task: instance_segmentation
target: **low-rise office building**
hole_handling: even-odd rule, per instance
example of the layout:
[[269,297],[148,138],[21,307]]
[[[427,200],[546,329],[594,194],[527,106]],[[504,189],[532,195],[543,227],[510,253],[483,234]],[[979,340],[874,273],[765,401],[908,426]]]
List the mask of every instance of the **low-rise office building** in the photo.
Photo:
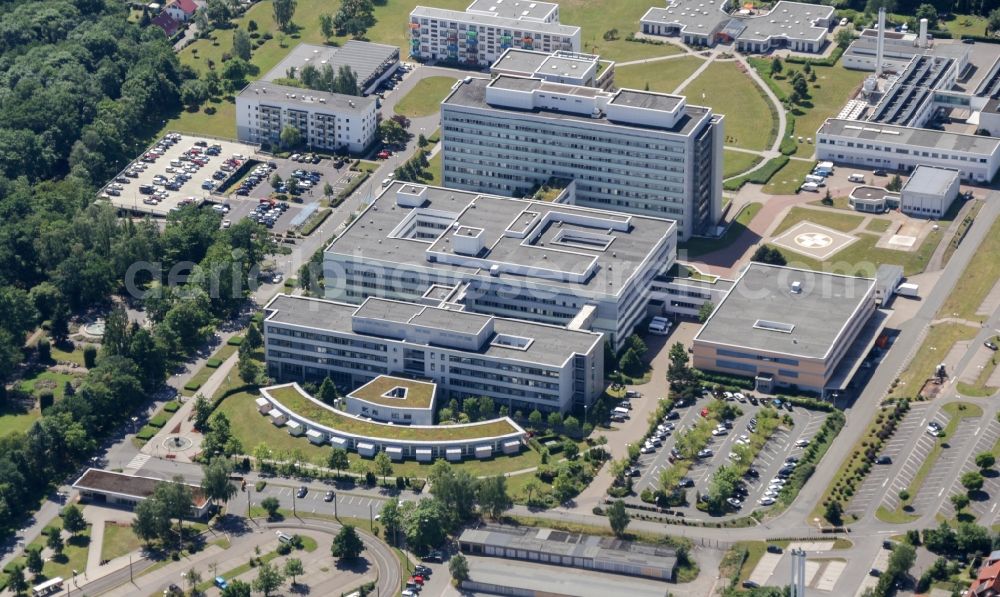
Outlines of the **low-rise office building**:
[[269,82],[292,76],[301,80],[303,68],[311,67],[321,72],[327,68],[336,76],[342,67],[350,68],[358,82],[357,94],[369,94],[381,83],[393,75],[399,67],[400,49],[394,46],[354,40],[349,40],[342,45],[334,46],[307,44],[299,44],[260,79]]
[[901,190],[900,210],[908,215],[931,218],[940,218],[946,213],[959,194],[960,186],[960,175],[957,169],[949,168],[939,168],[930,166],[920,165],[915,168]]
[[350,414],[385,422],[411,425],[432,425],[434,421],[436,385],[432,382],[385,375],[380,375],[369,382],[348,393],[345,398],[345,410]]
[[680,37],[686,45],[711,47],[718,43],[733,43],[739,51],[750,53],[764,53],[777,49],[814,53],[821,52],[825,47],[834,7],[781,0],[769,11],[758,14],[749,9],[742,9],[730,14],[727,9],[732,3],[728,0],[707,3],[700,0],[669,0],[666,8],[651,7],[640,20],[642,33],[649,35]]
[[385,190],[324,250],[325,297],[359,304],[370,296],[436,305],[443,302],[474,312],[603,332],[614,347],[620,346],[645,317],[650,295],[650,281],[670,269],[676,252],[676,225],[673,221],[550,202],[519,199],[396,181]]
[[559,51],[550,53],[528,50],[509,48],[503,54],[491,67],[490,72],[492,76],[505,75],[540,79],[557,83],[601,88],[608,91],[613,90],[615,62],[602,59],[596,55]]
[[358,305],[279,294],[265,306],[264,335],[268,375],[282,381],[319,381],[328,376],[341,387],[354,388],[386,374],[432,381],[442,393],[438,400],[488,396],[497,404],[516,410],[567,411],[576,406],[590,405],[603,393],[603,336],[598,333],[468,312],[455,305],[432,306],[374,298]]
[[867,213],[884,213],[889,210],[899,207],[900,199],[900,193],[889,191],[884,188],[863,185],[853,188],[848,198],[850,207],[856,211]]
[[689,105],[683,96],[625,89],[612,93],[590,87],[559,84],[537,79],[502,75],[490,80],[470,78],[456,85],[441,105],[443,184],[455,188],[517,196],[529,194],[552,178],[575,180],[576,204],[675,220],[680,240],[713,232],[722,212],[722,180],[723,118],[709,108]]
[[287,126],[293,126],[299,130],[304,144],[312,148],[335,151],[344,150],[354,153],[363,152],[374,141],[377,129],[376,98],[336,94],[274,84],[257,80],[244,88],[236,98],[237,137],[241,141],[254,144],[275,145],[279,143],[282,130]]
[[816,145],[817,159],[864,166],[875,169],[897,170],[908,172],[921,165],[958,169],[962,179],[977,182],[988,182],[994,178],[1000,165],[1000,142],[997,138],[935,130],[833,118],[826,120],[817,132]]
[[[73,488],[79,492],[82,501],[97,504],[105,504],[131,508],[153,495],[157,485],[168,481],[151,477],[132,475],[93,468],[89,468],[73,484]],[[194,518],[202,518],[209,513],[211,505],[200,486],[196,485],[186,484],[192,495],[192,513]]]
[[843,388],[831,388],[831,379],[847,377],[837,370],[876,310],[876,280],[755,263],[751,263],[737,280],[694,339],[693,366],[698,369],[754,378],[759,391],[770,392],[780,387],[792,387],[825,395],[830,391]]
[[517,0],[474,0],[465,11],[420,6],[416,6],[410,14],[410,56],[417,60],[434,60],[486,67],[493,63],[509,48],[516,48],[546,52],[563,51],[580,52],[580,28],[559,24],[559,4],[544,2],[525,2]]

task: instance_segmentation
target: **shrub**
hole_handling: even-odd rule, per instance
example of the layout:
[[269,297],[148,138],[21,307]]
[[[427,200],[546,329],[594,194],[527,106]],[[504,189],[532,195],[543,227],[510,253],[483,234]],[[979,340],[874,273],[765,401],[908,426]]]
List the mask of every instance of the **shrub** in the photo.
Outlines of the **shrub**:
[[51,407],[54,403],[54,395],[52,391],[45,390],[39,394],[39,408],[44,411],[44,409]]
[[161,428],[165,426],[169,419],[166,413],[160,413],[155,416],[149,421],[148,425],[157,428]]
[[164,404],[163,408],[164,412],[173,413],[180,409],[180,403],[177,401],[170,401]]
[[260,492],[266,487],[267,483],[265,480],[258,480],[255,484],[255,491]]
[[89,369],[94,367],[96,363],[97,352],[97,348],[94,346],[89,344],[84,346],[83,350],[84,366]]
[[201,388],[201,383],[192,381],[184,385],[184,389],[188,391],[196,391]]
[[143,441],[147,441],[153,437],[158,432],[157,428],[148,425],[145,426],[137,433],[136,438]]
[[233,346],[237,346],[237,347],[241,345],[243,341],[243,336],[232,336],[227,342],[228,345]]
[[209,368],[214,369],[218,368],[222,364],[222,360],[218,358],[209,358],[206,362],[205,366]]

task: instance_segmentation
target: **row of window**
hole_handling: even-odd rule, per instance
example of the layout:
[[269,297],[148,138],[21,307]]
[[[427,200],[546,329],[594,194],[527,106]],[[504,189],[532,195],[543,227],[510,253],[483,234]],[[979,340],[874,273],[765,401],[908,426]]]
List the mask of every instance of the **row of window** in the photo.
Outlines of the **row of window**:
[[893,152],[900,154],[937,159],[987,164],[988,158],[978,158],[960,155],[941,153],[931,151],[917,150],[912,150],[904,148],[894,148],[885,146],[830,139],[821,137],[818,141],[821,144],[825,144],[892,153]]
[[792,359],[783,357],[769,357],[757,354],[747,353],[729,349],[718,348],[715,353],[719,356],[724,356],[734,358],[740,358],[750,360],[756,360],[768,362],[773,362],[793,366],[799,366],[800,362],[796,359]]

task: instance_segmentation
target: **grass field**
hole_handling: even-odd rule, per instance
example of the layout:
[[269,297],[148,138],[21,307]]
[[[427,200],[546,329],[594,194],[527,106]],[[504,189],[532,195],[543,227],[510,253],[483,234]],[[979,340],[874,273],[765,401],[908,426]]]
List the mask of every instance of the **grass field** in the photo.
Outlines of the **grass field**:
[[621,88],[644,89],[648,88],[653,91],[672,94],[679,84],[685,80],[704,63],[703,59],[691,56],[685,56],[663,61],[615,67],[615,85]]
[[[996,369],[998,362],[998,356],[996,352],[993,352],[978,374],[974,384],[968,384],[960,381],[957,385],[959,393],[969,396],[982,397],[987,397],[991,396],[997,392],[998,388],[988,386],[987,384],[991,376]],[[995,345],[1000,340],[1000,336],[995,336],[990,339]]]
[[72,352],[65,351],[54,344],[51,348],[51,358],[55,361],[59,362],[62,361],[74,363],[81,367],[84,365],[83,351],[82,347],[75,347]]
[[788,195],[795,194],[804,181],[806,175],[810,173],[815,165],[815,161],[807,160],[790,159],[788,163],[774,174],[770,180],[763,188],[764,193],[775,195]]
[[159,139],[166,132],[173,131],[195,135],[206,135],[234,139],[236,135],[235,112],[235,103],[227,99],[211,100],[205,105],[215,108],[216,112],[210,115],[204,111],[205,106],[194,112],[184,110],[166,122],[155,138]]
[[772,234],[776,236],[802,221],[807,221],[839,231],[846,232],[853,230],[864,220],[862,216],[851,215],[828,210],[819,210],[800,207],[793,207],[785,218]]
[[442,153],[440,150],[436,155],[428,160],[428,166],[427,170],[433,177],[424,181],[427,185],[435,185],[439,186],[443,183],[442,160]]
[[723,178],[727,178],[741,174],[760,163],[764,159],[759,156],[739,151],[728,150],[724,150],[724,167]]
[[127,554],[140,548],[142,543],[132,530],[131,526],[114,524],[106,521],[101,549],[101,560],[110,560]]
[[712,64],[696,79],[682,90],[691,105],[707,105],[712,107],[714,111],[729,116],[724,120],[725,144],[753,150],[761,150],[769,148],[775,139],[777,124],[772,115],[771,108],[764,94],[747,74],[741,71],[735,63],[716,62]]
[[[331,446],[316,447],[303,437],[299,438],[292,437],[285,430],[274,427],[268,420],[257,413],[254,401],[257,396],[247,393],[239,393],[226,398],[218,408],[219,412],[225,413],[230,420],[233,433],[241,442],[245,452],[252,453],[257,444],[266,443],[273,451],[288,453],[298,451],[302,456],[302,461],[324,466]],[[511,457],[501,456],[485,461],[464,461],[460,463],[453,463],[453,467],[464,468],[475,476],[494,475],[534,467],[540,463],[540,455],[532,450],[526,450],[517,456]],[[412,461],[393,464],[394,475],[425,477],[430,469],[430,464],[422,464]],[[357,461],[367,461],[351,451],[349,458],[352,464]]]
[[[600,55],[604,58],[621,62],[671,54],[681,52],[677,47],[669,44],[648,44],[626,41],[626,36],[631,32],[638,31],[638,22],[649,8],[650,4],[647,0],[617,0],[613,5],[587,0],[565,0],[560,3],[560,19],[562,23],[581,27],[581,39],[582,51]],[[619,38],[608,42],[603,39],[604,33],[617,28]],[[463,10],[469,3],[463,0],[459,4]]]
[[42,417],[36,407],[31,410],[26,412],[17,412],[6,410],[0,411],[0,437],[4,437],[15,432],[25,432],[37,420]]
[[435,76],[420,80],[394,108],[395,113],[403,115],[409,118],[416,118],[428,116],[438,112],[441,102],[450,91],[456,80],[452,77],[440,76]]
[[872,218],[867,224],[865,229],[872,232],[882,233],[887,231],[891,225],[893,221],[883,218]]
[[[845,69],[840,63],[832,67],[818,66],[811,66],[816,76],[816,80],[809,83],[809,98],[801,105],[796,105],[791,111],[795,118],[795,137],[803,137],[803,142],[799,143],[801,152],[811,154],[814,146],[804,140],[808,138],[814,138],[817,130],[827,118],[837,115],[854,89],[861,85],[866,73]],[[790,78],[794,72],[802,70],[803,65],[784,62],[782,71],[778,78],[771,77],[773,84],[787,97],[791,92]],[[757,66],[761,75],[767,77],[770,73],[770,59],[750,59],[751,63]]]
[[996,219],[981,244],[939,312],[940,317],[958,317],[973,320],[984,320],[985,317],[977,316],[976,312],[986,297],[1000,278],[1000,261],[996,257],[1000,252],[1000,219]]
[[80,377],[64,373],[43,370],[29,377],[22,380],[20,384],[23,389],[33,394],[37,397],[43,391],[51,391],[57,400],[64,397],[65,383],[70,382]]
[[694,258],[715,251],[720,250],[732,244],[738,238],[764,205],[755,202],[745,206],[737,216],[721,239],[694,238],[678,245],[678,254],[684,259]]
[[940,24],[942,28],[950,32],[957,37],[968,35],[985,36],[987,31],[988,21],[986,17],[971,15],[961,15],[955,14],[951,20],[942,20]]
[[[40,578],[36,576],[33,582],[37,584],[43,580],[58,577],[69,579],[73,577],[73,571],[86,569],[88,548],[90,542],[91,526],[88,524],[85,530],[77,536],[71,538],[68,533],[63,533],[64,547],[62,554],[58,556],[45,561]],[[28,545],[26,549],[41,549],[45,547],[47,536],[40,535]],[[26,556],[20,555],[3,569],[8,571],[14,564],[25,566]],[[57,516],[46,525],[53,528],[62,529],[62,519]],[[25,570],[26,577],[32,582],[30,573]]]
[[924,382],[934,374],[935,367],[944,359],[956,342],[974,338],[977,332],[976,328],[958,323],[942,323],[931,326],[927,335],[913,359],[900,376],[900,382],[889,394],[893,396],[914,398]]

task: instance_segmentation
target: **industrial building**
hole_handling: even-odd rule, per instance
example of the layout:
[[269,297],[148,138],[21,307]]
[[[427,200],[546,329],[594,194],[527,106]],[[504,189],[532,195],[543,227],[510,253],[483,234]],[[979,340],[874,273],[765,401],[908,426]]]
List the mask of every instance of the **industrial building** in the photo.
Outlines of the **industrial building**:
[[559,4],[543,2],[528,2],[521,0],[474,0],[465,11],[461,11],[421,6],[416,6],[410,14],[410,56],[417,60],[433,60],[485,67],[492,65],[509,47],[546,52],[562,51],[577,52],[581,51],[580,28],[559,24]]
[[269,82],[288,77],[301,78],[302,69],[310,66],[320,71],[329,67],[335,75],[343,67],[348,67],[353,71],[358,83],[358,94],[370,94],[380,83],[393,75],[399,67],[399,47],[355,40],[349,40],[339,46],[333,46],[306,44],[299,44],[260,79]]
[[467,191],[397,182],[388,187],[326,248],[324,256],[325,297],[357,304],[372,296],[412,302],[458,305],[468,311],[602,332],[613,346],[620,346],[647,314],[651,280],[670,269],[676,252],[676,225],[672,221],[551,202],[513,199]]
[[441,105],[443,184],[455,188],[517,196],[530,194],[553,179],[569,179],[575,182],[575,202],[580,205],[675,220],[680,239],[714,232],[722,209],[723,118],[709,108],[689,105],[685,97],[623,88],[613,93],[590,87],[553,83],[539,79],[501,75],[491,80],[469,78],[457,84]]
[[363,152],[374,141],[377,129],[376,98],[344,95],[273,84],[263,81],[249,83],[236,97],[236,114],[237,136],[240,141],[253,144],[274,145],[280,142],[281,131],[288,125],[298,129],[304,144],[311,148],[335,151],[342,150],[354,153]]
[[432,381],[441,393],[435,400],[487,396],[511,410],[567,411],[574,407],[592,404],[603,392],[603,337],[599,333],[463,311],[460,306],[443,304],[436,306],[372,298],[359,305],[279,294],[265,306],[264,334],[268,375],[282,381],[319,381],[328,376],[339,386],[353,389],[385,374]]
[[672,548],[642,544],[611,537],[602,537],[535,527],[515,527],[490,525],[482,527],[464,530],[458,539],[459,547],[463,553],[537,562],[541,563],[673,581],[677,564],[676,552]]
[[819,53],[825,47],[834,7],[781,0],[769,11],[756,14],[750,9],[742,9],[730,14],[726,8],[732,4],[727,0],[707,3],[701,0],[669,0],[665,8],[654,7],[649,9],[640,20],[642,33],[646,34],[681,38],[684,43],[690,46],[712,47],[718,43],[733,43],[737,50],[747,53],[765,53],[779,48],[798,52]]
[[931,218],[940,218],[946,213],[959,194],[960,184],[960,175],[957,169],[949,168],[939,168],[930,166],[920,165],[915,168],[901,190],[900,210],[908,215]]
[[510,48],[491,66],[490,72],[492,76],[505,75],[540,79],[551,82],[599,88],[609,91],[614,88],[614,74],[615,62],[602,59],[596,55],[559,51],[550,53]]
[[693,364],[696,369],[754,378],[758,391],[769,393],[781,387],[794,387],[823,395],[843,389],[849,382],[857,365],[856,359],[845,359],[845,354],[864,354],[851,348],[860,339],[874,341],[875,331],[868,324],[876,310],[876,284],[874,279],[855,277],[751,262],[693,340]]

